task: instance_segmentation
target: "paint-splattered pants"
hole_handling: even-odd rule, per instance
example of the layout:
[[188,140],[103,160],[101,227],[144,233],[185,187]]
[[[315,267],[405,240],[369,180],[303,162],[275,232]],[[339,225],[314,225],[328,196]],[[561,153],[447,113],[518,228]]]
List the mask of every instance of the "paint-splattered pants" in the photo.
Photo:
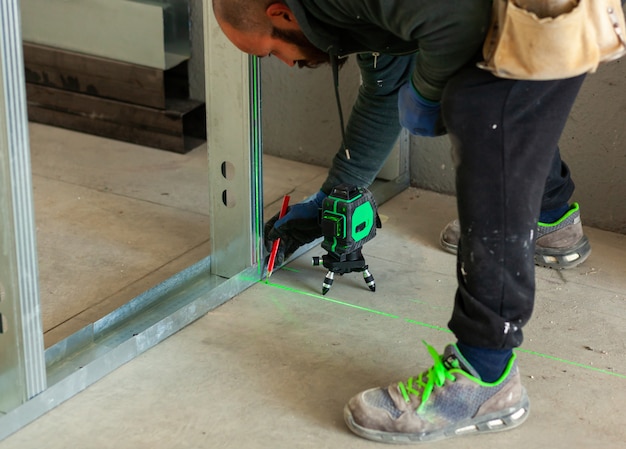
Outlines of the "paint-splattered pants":
[[[457,74],[447,85],[442,102],[444,119],[452,141],[456,168],[456,184],[461,235],[457,263],[458,286],[453,314],[449,326],[459,340],[470,345],[496,349],[520,346],[523,338],[522,328],[532,315],[535,292],[535,276],[534,253],[537,224],[545,188],[544,209],[549,209],[551,186],[559,186],[557,197],[573,187],[568,173],[562,171],[557,145],[584,76],[559,81],[521,81],[501,79],[471,65]],[[552,171],[551,180],[546,186],[546,180]]]

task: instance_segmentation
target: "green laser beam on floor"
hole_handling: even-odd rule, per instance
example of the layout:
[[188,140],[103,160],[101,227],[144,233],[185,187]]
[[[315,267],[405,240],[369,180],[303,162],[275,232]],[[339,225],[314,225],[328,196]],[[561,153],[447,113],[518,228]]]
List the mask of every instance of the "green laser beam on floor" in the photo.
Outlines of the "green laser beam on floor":
[[323,300],[327,302],[333,303],[353,308],[371,313],[380,315],[385,316],[389,318],[394,318],[398,319],[399,317],[395,315],[373,309],[349,303],[313,293],[307,292],[291,287],[266,281],[264,283],[269,286],[296,293],[300,295],[309,296],[314,298]]
[[[272,287],[321,300],[331,303],[359,310],[378,315],[384,316],[388,318],[401,319],[408,323],[435,330],[448,333],[452,333],[449,329],[439,326],[407,318],[402,318],[396,315],[370,308],[335,299],[284,285],[265,281],[264,284]],[[626,375],[605,369],[595,367],[585,364],[568,360],[558,357],[535,351],[520,348],[516,348],[515,351],[532,355],[592,371],[617,377],[622,379],[626,379]]]

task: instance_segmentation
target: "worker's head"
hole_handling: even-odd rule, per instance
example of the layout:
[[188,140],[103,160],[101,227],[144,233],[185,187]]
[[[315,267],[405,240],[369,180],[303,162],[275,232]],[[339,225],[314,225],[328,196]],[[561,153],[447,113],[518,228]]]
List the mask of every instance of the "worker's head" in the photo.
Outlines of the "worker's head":
[[213,0],[213,10],[218,23],[227,38],[238,48],[243,52],[261,57],[274,56],[290,66],[309,67],[314,67],[330,61],[329,55],[316,47],[305,37],[292,12],[287,5],[278,0]]

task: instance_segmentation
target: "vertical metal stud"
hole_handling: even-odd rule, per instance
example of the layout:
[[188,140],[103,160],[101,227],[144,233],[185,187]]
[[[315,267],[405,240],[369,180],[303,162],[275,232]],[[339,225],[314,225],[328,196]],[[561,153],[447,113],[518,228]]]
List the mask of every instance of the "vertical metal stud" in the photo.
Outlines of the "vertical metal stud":
[[6,412],[38,394],[46,388],[43,336],[39,300],[37,254],[36,249],[28,127],[26,105],[19,0],[3,0],[0,4],[0,267],[0,312],[3,322],[0,338],[0,411]]
[[262,224],[262,163],[260,101],[260,72],[258,66],[258,58],[248,56],[236,50],[223,34],[214,17],[210,1],[205,1],[205,30],[207,37],[205,41],[210,43],[206,48],[206,92],[211,234],[212,247],[211,260],[211,273],[219,276],[230,277],[249,267],[260,264],[261,253],[260,240]]

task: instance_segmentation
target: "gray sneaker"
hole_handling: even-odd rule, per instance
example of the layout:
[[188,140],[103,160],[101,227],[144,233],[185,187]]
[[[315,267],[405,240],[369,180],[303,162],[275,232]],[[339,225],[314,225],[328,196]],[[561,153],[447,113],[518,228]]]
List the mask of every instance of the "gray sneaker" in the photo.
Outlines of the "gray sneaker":
[[350,399],[344,410],[344,418],[351,431],[365,438],[386,443],[417,443],[473,434],[509,430],[522,424],[528,416],[530,404],[525,389],[521,383],[515,355],[512,356],[503,374],[496,382],[488,383],[481,381],[476,372],[461,355],[455,345],[448,345],[441,357],[431,346],[426,345],[435,364],[430,369],[407,381],[393,384],[386,388],[376,388],[362,392]]
[[[584,234],[580,217],[580,211],[578,203],[573,203],[568,211],[558,220],[552,223],[538,223],[538,228],[534,261],[536,265],[548,268],[559,269],[566,269],[578,266],[588,258],[591,252],[591,247],[588,239]],[[460,235],[460,226],[458,220],[454,220],[445,226],[440,235],[440,244],[445,251],[456,254]]]
[[426,344],[435,364],[427,371],[405,382],[395,383],[386,388],[371,389],[354,396],[344,408],[344,418],[347,425],[355,434],[368,439],[388,443],[408,443],[427,442],[466,435],[507,430],[519,426],[526,420],[529,410],[529,400],[525,389],[521,384],[515,355],[513,355],[500,379],[492,383],[482,382],[475,371],[461,355],[455,345],[448,345],[442,357],[430,346]]

